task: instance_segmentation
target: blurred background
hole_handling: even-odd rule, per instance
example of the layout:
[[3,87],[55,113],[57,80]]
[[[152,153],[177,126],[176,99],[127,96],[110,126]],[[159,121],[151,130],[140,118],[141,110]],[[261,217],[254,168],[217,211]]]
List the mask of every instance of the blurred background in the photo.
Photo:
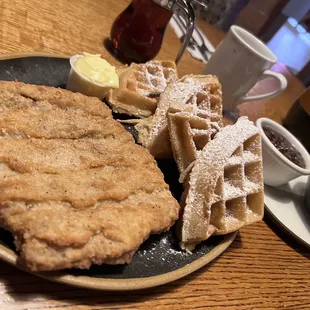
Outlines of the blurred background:
[[310,86],[310,0],[202,0],[208,7],[207,11],[197,4],[195,7],[198,19],[205,20],[226,32],[232,24],[238,25],[248,30],[265,42],[278,58],[279,61],[286,65],[289,70],[303,82],[305,86]]

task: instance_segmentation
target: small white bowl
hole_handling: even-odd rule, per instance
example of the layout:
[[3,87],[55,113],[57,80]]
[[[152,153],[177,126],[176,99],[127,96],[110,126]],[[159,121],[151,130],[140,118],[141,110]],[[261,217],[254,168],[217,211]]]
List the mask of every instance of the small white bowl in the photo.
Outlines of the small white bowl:
[[[264,175],[264,183],[271,186],[280,186],[302,175],[310,175],[310,155],[304,147],[295,136],[291,134],[288,130],[276,122],[270,119],[266,118],[259,118],[256,122],[256,126],[260,129],[262,140],[263,167]],[[264,126],[268,126],[272,131],[281,135],[299,151],[303,158],[305,162],[306,168],[302,168],[295,164],[283,155],[272,143],[268,138],[265,133],[263,129]]]
[[88,96],[98,97],[98,98],[102,100],[113,87],[103,85],[91,80],[87,77],[83,75],[78,71],[76,70],[75,66],[75,62],[77,59],[85,57],[84,55],[73,55],[70,59],[71,70],[70,71],[66,88],[67,89],[74,92],[79,92]]

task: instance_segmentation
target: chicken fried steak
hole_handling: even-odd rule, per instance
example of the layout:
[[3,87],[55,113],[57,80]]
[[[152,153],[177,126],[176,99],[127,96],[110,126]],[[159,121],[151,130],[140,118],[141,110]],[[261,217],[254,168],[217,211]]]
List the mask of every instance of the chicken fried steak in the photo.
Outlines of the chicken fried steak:
[[100,100],[64,90],[43,86],[29,85],[17,82],[0,82],[0,226],[13,233],[20,262],[33,271],[57,270],[67,268],[89,268],[91,264],[121,264],[130,262],[134,253],[149,235],[168,230],[178,217],[179,207],[177,201],[173,198],[155,161],[148,151],[135,143],[131,135],[116,121],[112,119],[111,112]]

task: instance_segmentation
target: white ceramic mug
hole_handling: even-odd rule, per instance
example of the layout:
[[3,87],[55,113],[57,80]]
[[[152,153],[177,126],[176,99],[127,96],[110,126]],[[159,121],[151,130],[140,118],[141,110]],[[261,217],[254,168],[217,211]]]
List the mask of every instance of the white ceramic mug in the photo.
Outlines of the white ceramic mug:
[[[242,102],[274,97],[281,93],[287,86],[287,81],[283,75],[269,70],[276,62],[277,58],[265,44],[249,32],[238,26],[232,26],[227,35],[217,48],[207,64],[203,73],[216,75],[219,79],[223,90],[223,108],[226,110],[232,110],[238,104]],[[247,92],[260,80],[268,77],[276,78],[279,82],[279,88],[273,92],[252,96],[246,96]]]

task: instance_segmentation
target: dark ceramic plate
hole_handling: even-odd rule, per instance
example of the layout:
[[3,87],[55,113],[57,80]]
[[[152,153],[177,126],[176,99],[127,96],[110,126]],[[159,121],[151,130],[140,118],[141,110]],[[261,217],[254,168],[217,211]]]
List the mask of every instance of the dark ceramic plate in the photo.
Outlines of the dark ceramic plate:
[[[114,290],[131,290],[151,287],[167,283],[185,276],[210,262],[224,251],[234,240],[236,233],[223,236],[215,236],[200,244],[191,255],[178,248],[178,241],[173,232],[173,229],[160,235],[152,235],[138,250],[130,264],[113,266],[109,265],[92,266],[89,270],[65,270],[61,272],[54,272],[36,273],[36,275],[55,281],[77,286],[95,289]],[[69,62],[67,57],[44,54],[23,54],[0,56],[0,80],[16,80],[28,83],[60,87],[65,86],[70,68]],[[0,230],[0,259],[1,259],[22,269],[24,268],[16,263],[16,255],[12,235],[4,230]],[[178,173],[174,161],[169,160],[157,162],[162,170],[173,194],[178,200],[182,189],[178,181]],[[132,132],[132,128],[127,126],[128,131]]]

